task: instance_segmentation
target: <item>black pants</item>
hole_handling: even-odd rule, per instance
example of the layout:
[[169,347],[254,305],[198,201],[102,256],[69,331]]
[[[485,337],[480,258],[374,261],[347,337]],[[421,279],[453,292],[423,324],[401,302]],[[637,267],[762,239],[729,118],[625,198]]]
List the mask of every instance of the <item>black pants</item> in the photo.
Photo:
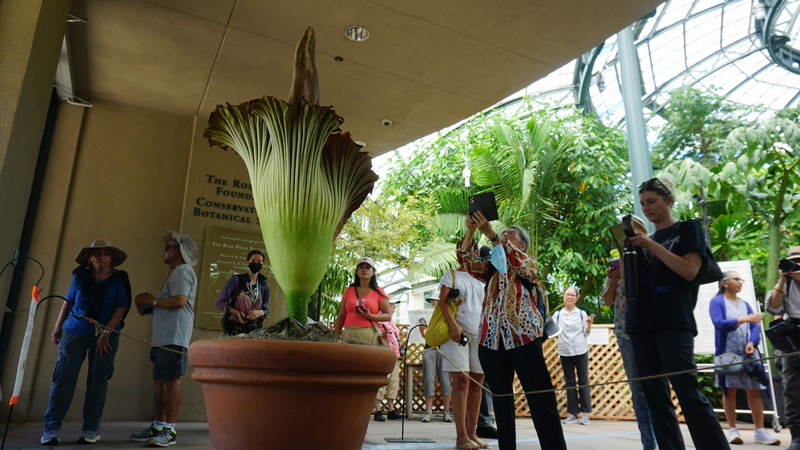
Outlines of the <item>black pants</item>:
[[[513,393],[513,383],[515,371],[525,392],[552,389],[552,381],[542,353],[542,339],[540,338],[523,346],[508,350],[502,347],[498,350],[492,350],[483,346],[479,346],[479,358],[485,374],[486,381],[496,395]],[[553,392],[526,396],[541,448],[546,450],[567,448],[557,407],[556,398]],[[501,450],[516,450],[515,409],[515,396],[497,396],[493,399],[499,446]]]
[[566,387],[576,387],[576,372],[577,374],[577,385],[586,386],[578,390],[572,389],[566,391],[567,401],[567,413],[577,416],[579,413],[592,413],[590,390],[588,386],[589,382],[588,368],[589,364],[588,352],[583,354],[575,356],[560,356],[564,379]]
[[[712,450],[731,449],[717,417],[708,401],[700,392],[696,372],[679,375],[642,381],[641,385],[651,413],[653,425],[659,449],[668,450],[685,448],[669,389],[670,383],[676,394],[696,449],[701,450]],[[694,357],[694,333],[688,329],[673,329],[629,334],[637,367],[641,377],[687,370],[696,368]]]

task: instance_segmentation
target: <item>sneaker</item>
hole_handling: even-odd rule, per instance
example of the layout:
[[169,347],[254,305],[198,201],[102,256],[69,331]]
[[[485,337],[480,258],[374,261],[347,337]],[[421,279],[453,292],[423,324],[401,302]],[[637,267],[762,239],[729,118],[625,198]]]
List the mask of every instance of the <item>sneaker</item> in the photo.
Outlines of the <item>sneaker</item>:
[[148,446],[153,447],[165,447],[177,444],[176,443],[176,431],[173,429],[164,427],[160,432],[161,433],[148,441]]
[[77,441],[78,444],[94,444],[100,440],[100,435],[93,431],[84,430],[80,436]]
[[562,422],[565,424],[577,424],[579,423],[579,419],[575,415],[571,414]]
[[765,429],[761,428],[754,431],[754,438],[755,442],[767,445],[780,445],[780,441],[769,434]]
[[383,422],[386,420],[384,416],[381,411],[376,411],[374,414],[374,421]]
[[583,414],[580,419],[579,422],[580,425],[589,425],[590,423],[590,419],[588,415],[589,414]]
[[443,418],[443,422],[453,422],[453,418],[450,412],[448,411],[444,411]]
[[432,411],[428,409],[422,419],[423,424],[424,423],[428,423],[432,421]]
[[743,440],[740,435],[737,428],[730,428],[728,434],[728,442],[731,444],[743,444]]
[[129,437],[131,441],[138,442],[147,442],[157,436],[161,433],[161,429],[156,428],[152,423],[151,426],[147,429],[138,433],[132,434]]
[[61,442],[58,437],[58,431],[54,430],[45,430],[40,440],[41,445],[49,446],[53,446],[57,445]]
[[403,418],[403,414],[398,413],[396,410],[393,410],[388,412],[386,416],[388,420],[400,420]]

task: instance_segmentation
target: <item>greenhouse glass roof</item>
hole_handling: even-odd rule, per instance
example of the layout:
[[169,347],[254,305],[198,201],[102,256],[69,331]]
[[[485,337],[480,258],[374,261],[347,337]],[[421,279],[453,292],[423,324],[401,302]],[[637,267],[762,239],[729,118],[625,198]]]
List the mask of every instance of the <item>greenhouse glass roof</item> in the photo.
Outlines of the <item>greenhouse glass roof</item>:
[[[670,91],[688,85],[715,91],[734,102],[746,105],[763,105],[768,111],[800,106],[800,50],[798,16],[800,12],[800,0],[670,0],[634,25],[635,45],[638,53],[642,77],[643,97],[650,128],[662,122],[657,113],[665,106]],[[520,94],[548,104],[576,104],[596,113],[606,124],[613,125],[625,121],[619,82],[620,68],[616,36],[612,36],[593,50],[532,85]]]

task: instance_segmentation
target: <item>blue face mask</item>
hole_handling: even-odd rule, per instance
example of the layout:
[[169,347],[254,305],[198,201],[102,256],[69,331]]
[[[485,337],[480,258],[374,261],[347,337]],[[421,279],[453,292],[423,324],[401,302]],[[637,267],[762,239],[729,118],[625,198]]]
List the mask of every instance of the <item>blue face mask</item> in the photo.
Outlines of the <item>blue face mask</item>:
[[505,274],[507,271],[507,261],[503,245],[498,245],[493,247],[491,254],[491,259],[492,265],[496,268],[498,272]]

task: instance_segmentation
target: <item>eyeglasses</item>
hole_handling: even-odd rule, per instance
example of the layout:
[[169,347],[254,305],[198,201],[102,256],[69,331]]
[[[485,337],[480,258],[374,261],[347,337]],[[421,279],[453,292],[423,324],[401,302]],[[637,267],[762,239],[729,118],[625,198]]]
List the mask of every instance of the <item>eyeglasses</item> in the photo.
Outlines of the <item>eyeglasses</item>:
[[667,188],[659,178],[655,177],[641,183],[639,186],[639,194],[647,190],[651,190],[655,191],[659,193],[666,193],[667,196],[672,195],[671,191]]
[[173,245],[167,244],[166,243],[164,251],[166,252],[168,251],[172,248],[177,248],[180,246],[177,244]]
[[518,230],[511,228],[510,229],[504,230],[501,234],[505,236],[513,235],[519,237],[519,235]]
[[564,294],[564,297],[571,297],[576,298],[577,296],[576,294],[568,293],[569,294]]
[[733,277],[728,279],[736,281],[740,283],[744,283],[746,281],[742,278],[737,277]]

